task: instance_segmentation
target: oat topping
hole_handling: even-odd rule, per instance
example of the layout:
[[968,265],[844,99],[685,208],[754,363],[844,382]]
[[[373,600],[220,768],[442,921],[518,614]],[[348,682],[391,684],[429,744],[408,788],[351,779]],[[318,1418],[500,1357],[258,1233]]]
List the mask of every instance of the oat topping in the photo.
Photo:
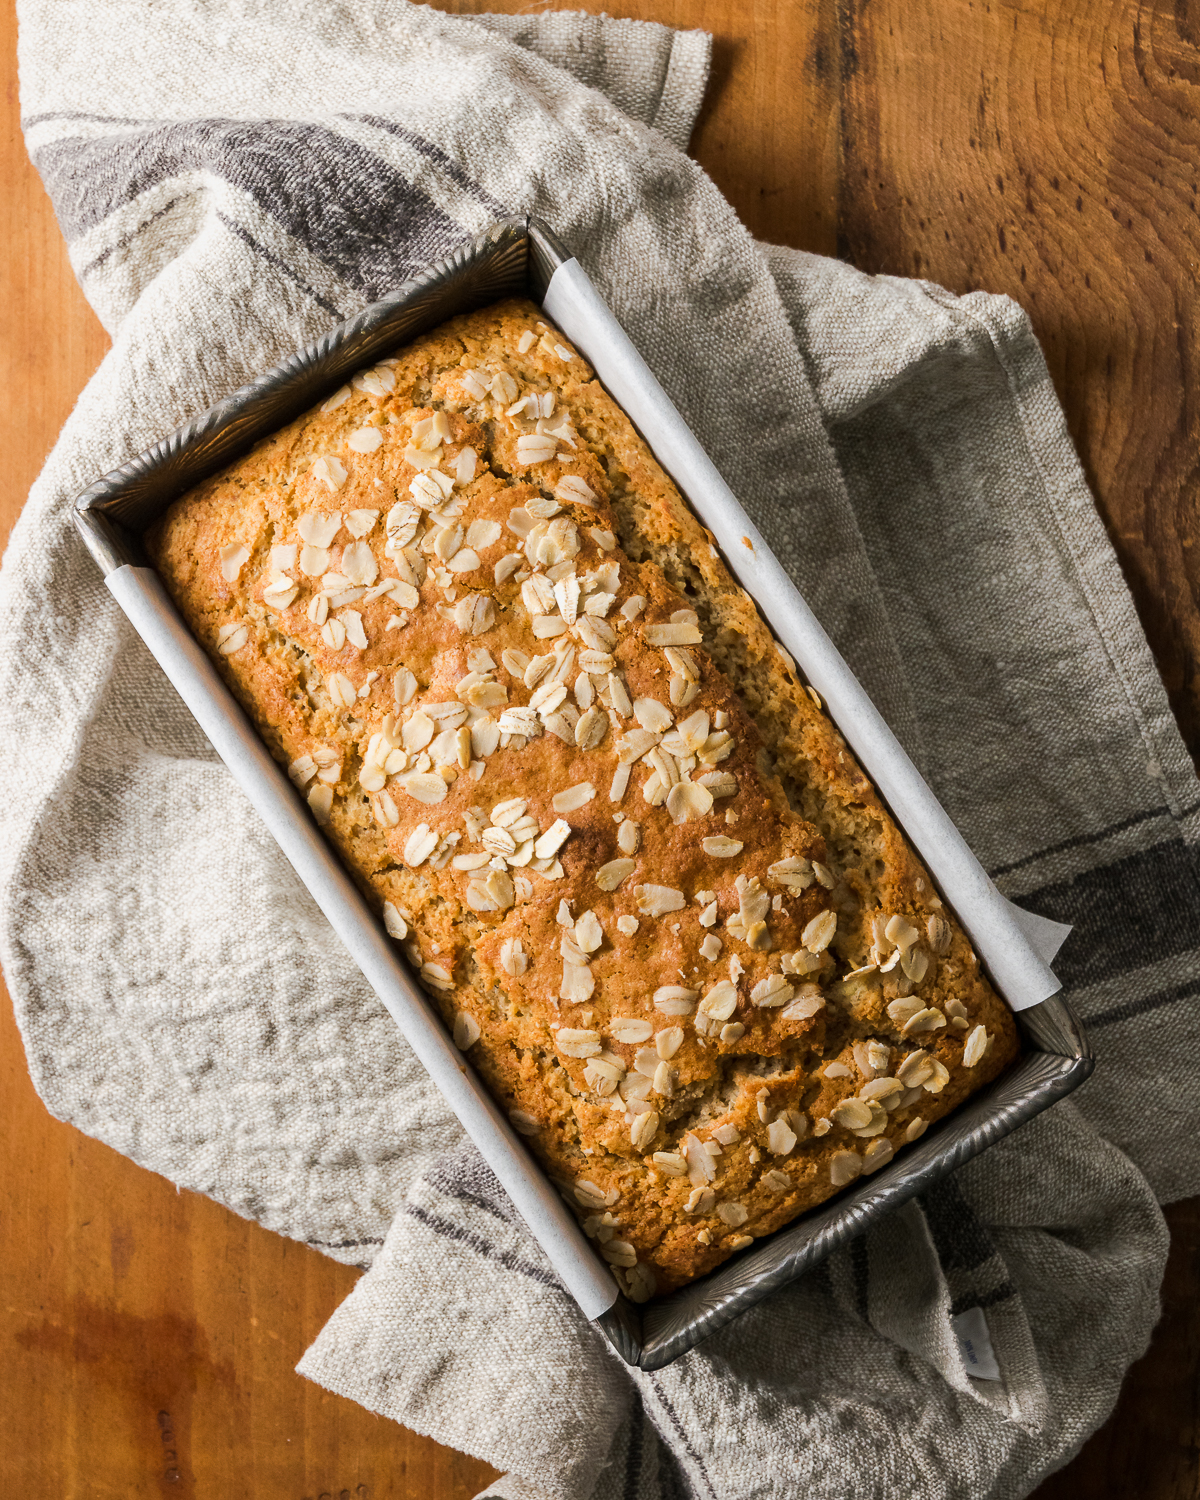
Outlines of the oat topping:
[[224,656],[230,656],[239,651],[246,646],[249,640],[249,628],[247,624],[236,622],[224,624],[219,628],[217,640],[219,653]]
[[220,570],[222,578],[228,583],[233,583],[238,579],[245,563],[249,560],[250,552],[248,547],[238,544],[219,547]]
[[963,1066],[968,1067],[973,1067],[983,1058],[988,1046],[989,1038],[985,1028],[977,1025],[967,1036],[963,1052]]
[[834,1153],[830,1159],[830,1180],[835,1187],[845,1186],[859,1176],[863,1169],[863,1159],[856,1151],[840,1150]]
[[[638,1302],[679,1283],[888,1161],[1012,1055],[1012,1030],[963,941],[795,670],[735,588],[715,551],[581,359],[527,305],[483,311],[357,374],[310,415],[175,507],[185,531],[162,530],[159,563],[186,612],[283,758],[297,794],[377,896],[376,909],[446,1018],[452,1036],[569,1195],[625,1293]],[[201,508],[210,495],[223,496],[219,527]]]

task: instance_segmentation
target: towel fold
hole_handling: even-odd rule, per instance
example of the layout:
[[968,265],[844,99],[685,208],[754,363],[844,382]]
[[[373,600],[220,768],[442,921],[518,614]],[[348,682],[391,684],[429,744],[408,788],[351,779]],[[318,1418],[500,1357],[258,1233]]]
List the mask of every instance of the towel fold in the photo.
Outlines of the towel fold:
[[[1200,1093],[1193,1030],[1200,921],[1195,859],[1200,791],[1026,318],[1008,299],[859,274],[841,263],[755,243],[684,149],[707,79],[707,36],[581,14],[462,18],[381,0],[292,9],[273,0],[21,0],[21,87],[27,145],[54,201],[81,285],[114,340],[29,497],[0,572],[0,747],[9,782],[0,812],[0,947],[35,1083],[50,1111],[175,1181],[367,1272],[299,1366],[313,1380],[508,1471],[487,1493],[508,1500],[629,1500],[1024,1495],[1102,1422],[1155,1320],[1167,1238],[1157,1200],[1200,1192]],[[1004,892],[1076,929],[1056,966],[1100,1056],[1086,1086],[661,1373],[629,1373],[579,1315],[511,1206],[111,599],[72,529],[70,501],[85,484],[502,216],[535,211],[571,246]],[[965,1338],[991,1345],[1000,1379],[966,1363]]]

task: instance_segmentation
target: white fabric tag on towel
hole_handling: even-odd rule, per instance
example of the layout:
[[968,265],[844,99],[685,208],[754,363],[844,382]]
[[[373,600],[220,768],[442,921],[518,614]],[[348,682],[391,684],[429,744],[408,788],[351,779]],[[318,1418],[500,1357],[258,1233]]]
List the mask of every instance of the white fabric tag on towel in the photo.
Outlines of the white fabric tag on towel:
[[992,1345],[989,1328],[982,1308],[975,1306],[952,1318],[951,1322],[968,1375],[978,1379],[998,1381],[1002,1378]]

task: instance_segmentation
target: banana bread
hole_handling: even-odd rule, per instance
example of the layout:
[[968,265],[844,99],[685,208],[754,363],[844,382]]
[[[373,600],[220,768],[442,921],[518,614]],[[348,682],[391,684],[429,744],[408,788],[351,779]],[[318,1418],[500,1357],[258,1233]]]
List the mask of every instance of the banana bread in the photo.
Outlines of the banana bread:
[[638,1301],[692,1279],[884,1163],[1008,1064],[1018,1052],[1013,1016],[986,980],[968,941],[839,736],[666,474],[581,357],[533,304],[515,299],[450,321],[372,368],[172,506],[146,540],[166,586],[439,1008],[455,1039],[575,1210],[624,1290]]

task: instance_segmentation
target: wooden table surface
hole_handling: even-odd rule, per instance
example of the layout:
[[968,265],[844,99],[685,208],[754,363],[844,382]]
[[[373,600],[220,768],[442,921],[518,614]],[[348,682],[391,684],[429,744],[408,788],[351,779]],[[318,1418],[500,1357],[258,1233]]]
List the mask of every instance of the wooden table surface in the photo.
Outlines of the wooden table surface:
[[[708,30],[715,35],[713,80],[692,150],[758,237],[844,258],[866,271],[926,277],[961,293],[978,287],[1013,295],[1033,318],[1080,452],[1191,749],[1200,749],[1200,523],[1197,519],[1200,329],[1194,285],[1200,238],[1200,13],[1185,0],[1025,5],[1016,0],[607,0],[608,12]],[[164,1494],[208,1500],[466,1500],[493,1472],[302,1381],[292,1367],[357,1275],[173,1186],[48,1116],[33,1092],[7,1001],[0,1032],[5,1151],[0,1172],[0,1494],[28,1500],[135,1500]],[[0,259],[0,364],[7,482],[0,507],[5,537],[76,396],[103,356],[108,342],[77,288],[47,199],[25,156],[18,125],[14,20],[6,10],[0,47],[5,73],[2,179],[10,186]],[[1173,1243],[1162,1320],[1149,1353],[1129,1374],[1116,1416],[1038,1496],[1186,1500],[1200,1496],[1200,1199],[1170,1209]],[[446,4],[454,11],[538,9],[525,0]]]

